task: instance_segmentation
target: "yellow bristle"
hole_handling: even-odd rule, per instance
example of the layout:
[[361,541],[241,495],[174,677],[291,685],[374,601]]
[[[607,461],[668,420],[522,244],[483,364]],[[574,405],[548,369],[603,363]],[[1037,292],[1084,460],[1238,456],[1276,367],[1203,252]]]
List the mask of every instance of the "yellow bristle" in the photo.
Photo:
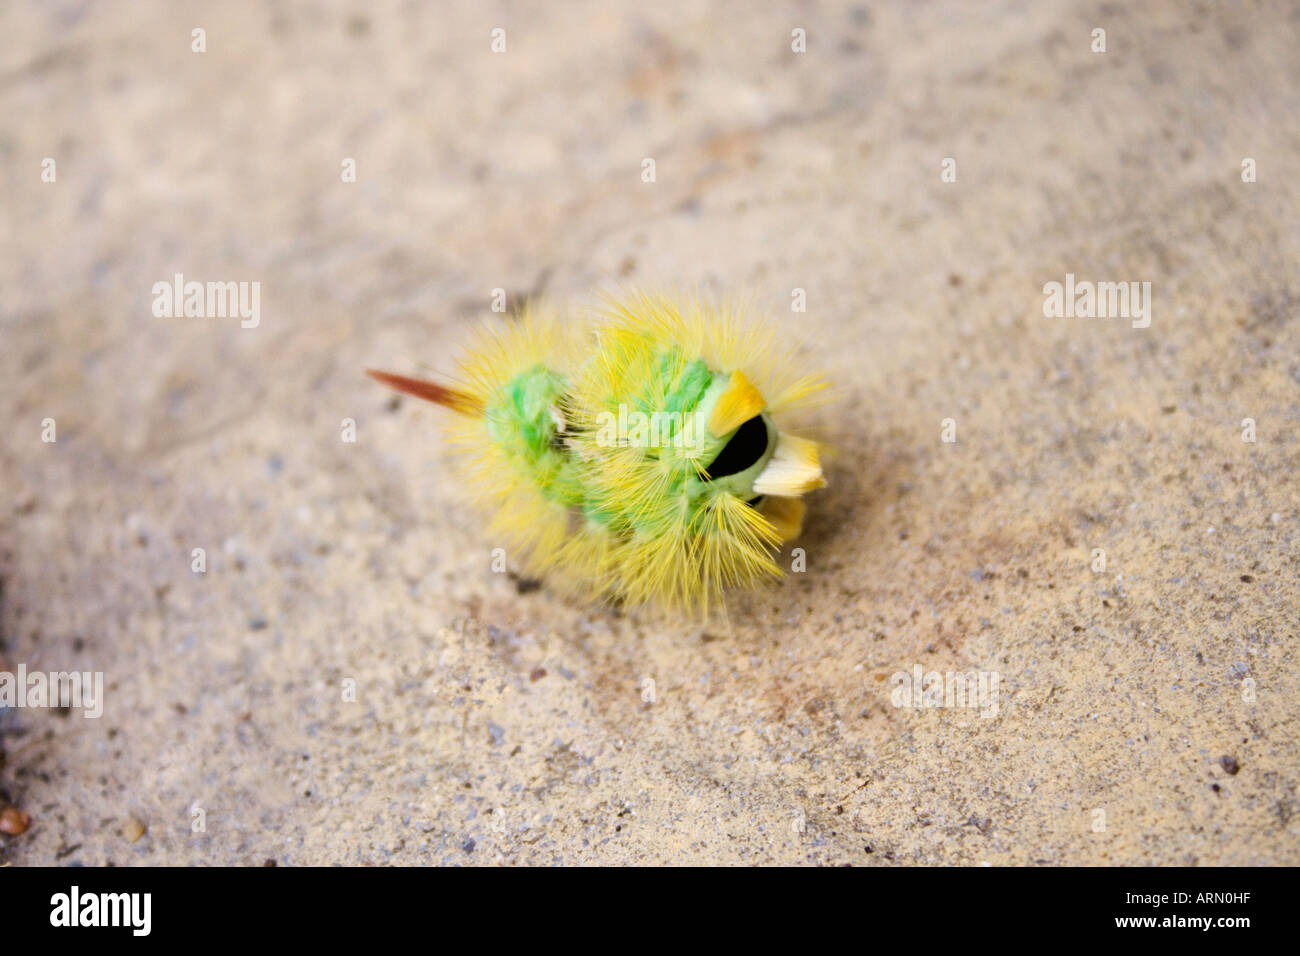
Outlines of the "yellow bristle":
[[761,392],[739,371],[734,371],[731,376],[729,386],[718,399],[708,421],[709,431],[716,437],[721,437],[734,430],[763,410],[765,403]]
[[769,495],[763,501],[760,512],[773,526],[782,542],[794,539],[801,533],[806,507],[802,499]]
[[753,488],[756,493],[788,497],[795,497],[824,486],[825,482],[819,462],[818,448],[815,442],[785,434],[779,434],[776,448],[767,465],[754,481]]

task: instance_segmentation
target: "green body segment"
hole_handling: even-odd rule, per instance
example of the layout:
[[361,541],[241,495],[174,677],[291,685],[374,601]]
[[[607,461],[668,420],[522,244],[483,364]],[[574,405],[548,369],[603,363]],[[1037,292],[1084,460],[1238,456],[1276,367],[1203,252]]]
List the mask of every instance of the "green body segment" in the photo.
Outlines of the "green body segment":
[[636,450],[660,472],[662,493],[656,503],[636,502],[632,508],[597,492],[600,463],[591,459],[608,451],[577,431],[566,402],[569,384],[562,374],[538,364],[516,375],[486,407],[486,424],[494,440],[505,450],[509,460],[550,500],[581,512],[585,519],[615,533],[655,532],[665,511],[676,513],[685,508],[693,519],[714,495],[729,493],[747,500],[753,496],[752,483],[771,457],[776,444],[776,428],[765,412],[762,417],[767,433],[767,446],[756,462],[739,472],[715,478],[704,473],[735,433],[714,437],[705,425],[719,397],[727,388],[730,374],[711,371],[702,359],[685,360],[677,349],[661,352],[651,370],[654,378],[635,394],[604,396],[600,403],[612,417],[620,410],[659,416],[665,427],[656,443]]
[[562,400],[566,387],[565,378],[538,364],[515,377],[486,409],[486,424],[492,436],[506,452],[509,459],[526,472],[547,497],[571,507],[581,507],[587,496],[581,474],[559,439]]

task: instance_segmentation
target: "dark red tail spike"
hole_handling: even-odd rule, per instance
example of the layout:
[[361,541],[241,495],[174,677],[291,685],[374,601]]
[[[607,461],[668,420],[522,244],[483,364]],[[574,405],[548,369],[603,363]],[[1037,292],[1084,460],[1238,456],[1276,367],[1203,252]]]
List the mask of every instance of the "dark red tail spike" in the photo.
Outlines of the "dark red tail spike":
[[427,381],[366,368],[365,373],[373,379],[399,392],[432,402],[469,416],[481,416],[484,411],[481,401],[474,396]]

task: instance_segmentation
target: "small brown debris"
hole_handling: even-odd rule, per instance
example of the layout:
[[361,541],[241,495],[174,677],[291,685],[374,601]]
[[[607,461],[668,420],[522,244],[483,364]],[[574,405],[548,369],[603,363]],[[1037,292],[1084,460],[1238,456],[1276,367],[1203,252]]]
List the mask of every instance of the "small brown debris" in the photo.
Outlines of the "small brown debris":
[[12,836],[18,836],[27,830],[30,824],[30,818],[27,814],[15,807],[9,807],[0,812],[0,832]]
[[1220,762],[1224,770],[1230,775],[1236,775],[1239,771],[1240,767],[1235,757],[1229,755],[1225,755],[1220,758]]
[[131,844],[137,842],[147,831],[147,826],[138,819],[131,817],[126,822],[124,829],[124,834]]
[[535,667],[530,673],[529,678],[531,682],[535,682],[547,676],[547,670],[543,667]]

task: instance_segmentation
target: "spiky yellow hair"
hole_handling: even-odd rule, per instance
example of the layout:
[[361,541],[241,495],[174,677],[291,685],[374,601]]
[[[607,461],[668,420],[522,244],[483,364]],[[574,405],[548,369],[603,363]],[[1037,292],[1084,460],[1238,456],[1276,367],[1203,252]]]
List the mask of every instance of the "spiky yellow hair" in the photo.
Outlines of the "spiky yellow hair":
[[[375,373],[383,382],[461,411],[450,440],[462,455],[465,478],[490,516],[489,532],[538,572],[556,571],[552,580],[569,590],[599,591],[632,604],[648,602],[706,610],[722,591],[781,576],[773,552],[801,530],[804,493],[823,484],[816,443],[779,432],[774,419],[825,387],[819,377],[791,372],[788,349],[773,328],[751,324],[735,306],[639,292],[609,301],[591,320],[573,319],[533,306],[508,325],[486,331],[467,349],[456,390]],[[626,429],[627,420],[651,422],[647,432]]]

